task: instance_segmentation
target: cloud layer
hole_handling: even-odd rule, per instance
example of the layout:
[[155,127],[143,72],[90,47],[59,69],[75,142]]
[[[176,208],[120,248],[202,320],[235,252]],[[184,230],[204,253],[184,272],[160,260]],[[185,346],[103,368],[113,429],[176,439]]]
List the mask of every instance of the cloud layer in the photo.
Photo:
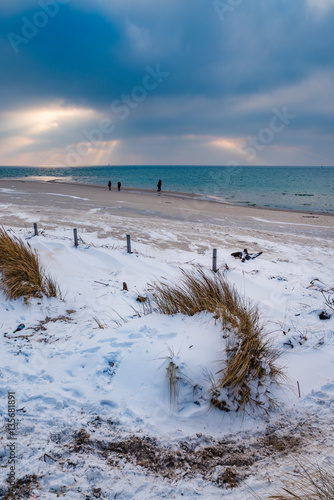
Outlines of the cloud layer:
[[[0,45],[2,74],[0,80],[0,163],[5,164],[192,164],[223,164],[237,162],[242,164],[333,165],[333,125],[334,89],[333,40],[334,6],[332,0],[279,0],[272,2],[261,0],[225,0],[181,2],[176,0],[160,3],[151,1],[63,0],[18,1],[14,4],[3,0],[0,9],[2,19]],[[275,109],[294,117],[271,128]],[[246,154],[249,149],[255,149],[255,154]]]

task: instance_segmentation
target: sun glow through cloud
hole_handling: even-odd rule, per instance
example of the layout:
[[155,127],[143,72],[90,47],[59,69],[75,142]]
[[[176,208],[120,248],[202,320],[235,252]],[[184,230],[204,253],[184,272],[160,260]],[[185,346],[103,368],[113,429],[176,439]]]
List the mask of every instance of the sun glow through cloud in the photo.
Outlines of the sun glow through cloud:
[[224,149],[230,150],[239,151],[240,147],[240,140],[235,140],[223,138],[220,139],[210,140],[210,145]]
[[30,108],[3,113],[3,123],[7,124],[1,128],[4,130],[14,130],[23,127],[27,128],[28,133],[33,133],[58,127],[60,123],[63,123],[70,120],[79,122],[80,120],[92,117],[97,113],[94,110],[90,109],[70,107],[66,107],[60,104],[56,105],[52,104],[50,106],[38,108]]
[[44,135],[48,141],[52,142],[54,135],[61,129],[64,136],[67,128],[70,127],[78,130],[78,139],[85,140],[84,136],[80,136],[83,125],[86,121],[96,123],[100,118],[99,114],[92,109],[66,106],[62,103],[52,103],[47,106],[35,107],[1,113],[0,116],[1,122],[0,131],[6,134],[7,138],[3,146],[1,151],[3,162],[9,164],[51,164],[55,162],[57,157],[64,156],[65,149],[67,145],[66,139],[59,147],[51,147],[46,151],[41,151],[33,153],[29,151],[30,147],[39,142]]

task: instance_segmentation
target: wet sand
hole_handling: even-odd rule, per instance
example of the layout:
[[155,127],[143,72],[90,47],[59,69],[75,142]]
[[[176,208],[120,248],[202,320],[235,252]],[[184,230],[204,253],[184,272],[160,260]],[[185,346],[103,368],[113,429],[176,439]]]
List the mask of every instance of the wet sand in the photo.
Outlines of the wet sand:
[[[0,223],[9,226],[28,226],[37,221],[40,227],[49,228],[64,224],[68,227],[82,227],[88,231],[99,230],[101,237],[113,228],[113,234],[123,237],[125,231],[130,231],[138,237],[151,239],[152,232],[173,231],[178,235],[173,244],[182,247],[182,238],[188,241],[210,240],[213,244],[217,238],[224,238],[224,243],[229,247],[228,241],[232,236],[242,245],[250,239],[268,239],[285,243],[298,243],[312,246],[331,245],[334,235],[334,215],[311,212],[300,212],[240,206],[221,201],[205,200],[190,194],[151,191],[140,189],[122,188],[119,193],[114,185],[110,192],[106,186],[55,182],[16,180],[0,180]],[[236,246],[234,240],[231,246]]]

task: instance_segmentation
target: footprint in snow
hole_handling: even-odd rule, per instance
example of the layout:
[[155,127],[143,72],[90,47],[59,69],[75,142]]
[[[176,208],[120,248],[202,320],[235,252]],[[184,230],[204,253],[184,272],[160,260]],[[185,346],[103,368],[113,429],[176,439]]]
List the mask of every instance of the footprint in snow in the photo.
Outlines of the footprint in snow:
[[120,347],[122,348],[129,347],[133,346],[133,342],[128,342],[120,343],[114,342],[110,344],[112,345],[110,346],[116,347]]
[[102,339],[97,342],[101,343],[111,343],[118,340],[117,339],[115,336],[114,338],[110,338]]
[[66,392],[70,393],[72,397],[77,398],[82,398],[83,396],[81,392],[74,388],[68,387],[63,387],[63,390]]
[[99,345],[98,347],[87,349],[86,349],[82,351],[81,350],[81,354],[88,353],[94,353],[100,350],[100,349]]
[[135,333],[128,335],[128,338],[131,339],[144,338],[142,337],[144,336],[139,333]]
[[162,340],[164,339],[173,338],[177,336],[177,333],[169,333],[167,334],[161,334],[157,335],[158,340],[159,339],[163,339]]
[[60,359],[64,359],[69,356],[72,356],[73,355],[73,351],[69,351],[65,352],[55,353],[54,356],[56,356],[60,358]]
[[54,383],[54,378],[49,375],[46,374],[41,376],[35,375],[26,375],[26,381],[31,383],[32,384],[38,383],[41,384],[45,382],[48,383],[52,384],[53,381]]
[[145,334],[149,334],[154,335],[158,333],[158,330],[154,328],[151,328],[146,325],[145,325],[139,329],[139,332]]
[[113,408],[117,408],[118,406],[115,402],[108,400],[101,400],[100,403],[102,406],[107,406]]

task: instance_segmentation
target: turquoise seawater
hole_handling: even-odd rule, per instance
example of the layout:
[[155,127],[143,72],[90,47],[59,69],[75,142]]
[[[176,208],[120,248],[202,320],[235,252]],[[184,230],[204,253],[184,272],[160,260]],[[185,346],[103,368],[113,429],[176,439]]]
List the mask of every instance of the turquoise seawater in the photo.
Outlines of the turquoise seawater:
[[334,212],[334,167],[262,167],[246,166],[242,167],[198,166],[115,166],[83,167],[11,167],[0,167],[0,179],[17,178],[32,178],[57,179],[70,182],[107,185],[109,178],[113,185],[120,181],[124,187],[156,189],[158,179],[162,179],[162,190],[199,194],[205,196],[222,198],[235,203],[244,205],[308,211]]

